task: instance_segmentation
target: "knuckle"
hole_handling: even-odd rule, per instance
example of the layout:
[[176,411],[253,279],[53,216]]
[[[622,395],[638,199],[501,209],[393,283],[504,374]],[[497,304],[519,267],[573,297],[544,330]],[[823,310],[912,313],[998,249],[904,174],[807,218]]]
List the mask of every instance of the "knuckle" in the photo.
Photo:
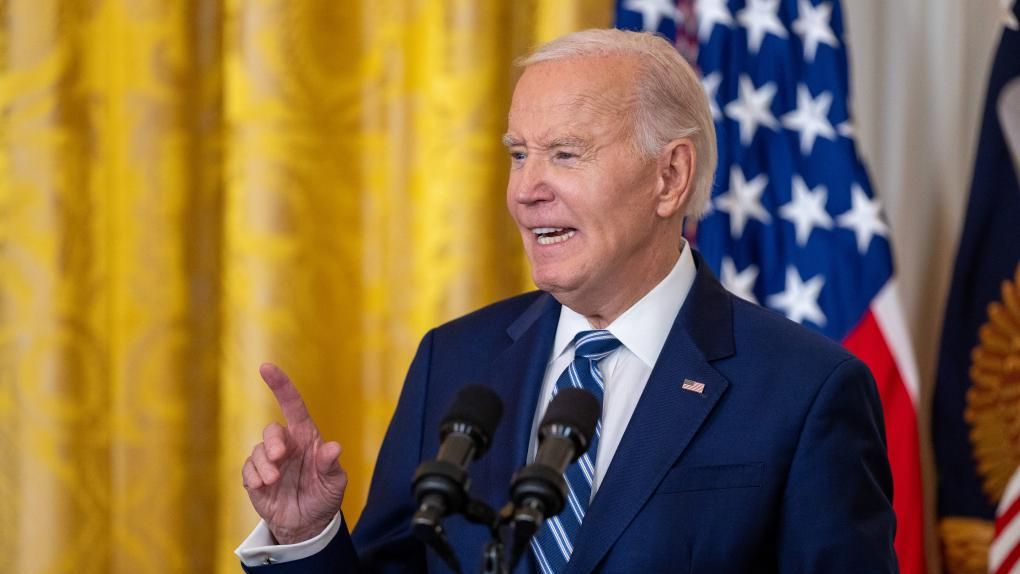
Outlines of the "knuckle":
[[271,441],[267,442],[266,450],[268,457],[272,460],[278,460],[286,454],[286,445],[281,441]]
[[263,452],[254,454],[252,458],[255,468],[258,469],[264,468],[269,463],[268,459]]

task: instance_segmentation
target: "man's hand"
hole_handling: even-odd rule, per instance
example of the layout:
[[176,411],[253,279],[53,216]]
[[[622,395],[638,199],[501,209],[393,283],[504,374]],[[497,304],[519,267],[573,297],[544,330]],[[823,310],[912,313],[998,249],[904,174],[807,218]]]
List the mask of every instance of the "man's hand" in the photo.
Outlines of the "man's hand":
[[275,365],[267,363],[260,366],[260,374],[274,394],[288,425],[283,427],[276,423],[269,424],[263,432],[263,441],[255,446],[244,464],[242,471],[244,486],[256,511],[265,521],[276,540],[282,544],[290,544],[310,539],[324,530],[340,507],[347,483],[347,475],[337,461],[342,448],[335,442],[324,442],[297,389],[285,373]]

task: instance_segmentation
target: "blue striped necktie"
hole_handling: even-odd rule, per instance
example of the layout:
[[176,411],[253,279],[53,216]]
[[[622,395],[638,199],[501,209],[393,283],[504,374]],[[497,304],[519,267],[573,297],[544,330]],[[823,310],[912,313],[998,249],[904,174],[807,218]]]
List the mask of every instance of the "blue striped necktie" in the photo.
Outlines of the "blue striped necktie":
[[[573,551],[573,545],[590,502],[597,452],[601,430],[601,421],[599,421],[588,449],[582,457],[568,467],[565,476],[569,492],[564,510],[557,516],[546,521],[530,543],[542,574],[557,574],[563,571]],[[556,391],[572,387],[580,388],[592,392],[601,404],[604,394],[604,379],[597,363],[615,350],[622,344],[608,331],[604,330],[582,331],[574,338],[575,358],[556,381]]]

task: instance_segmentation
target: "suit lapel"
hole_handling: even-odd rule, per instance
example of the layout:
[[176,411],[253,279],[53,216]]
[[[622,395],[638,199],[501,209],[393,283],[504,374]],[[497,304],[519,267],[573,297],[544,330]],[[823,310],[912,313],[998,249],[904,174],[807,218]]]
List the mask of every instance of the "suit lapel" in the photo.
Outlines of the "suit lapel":
[[[585,517],[567,572],[571,574],[591,572],[651,496],[655,489],[686,448],[728,387],[728,382],[711,366],[710,361],[733,354],[731,301],[699,255],[694,253],[698,271],[695,281],[667,339],[605,477]],[[686,379],[705,385],[701,392],[683,389]]]
[[499,394],[504,406],[503,418],[493,439],[492,452],[484,458],[476,480],[491,496],[490,504],[501,505],[505,502],[512,474],[525,464],[536,407],[549,354],[553,345],[561,306],[549,295],[543,293],[506,331],[513,342],[498,355],[487,371],[491,387]]

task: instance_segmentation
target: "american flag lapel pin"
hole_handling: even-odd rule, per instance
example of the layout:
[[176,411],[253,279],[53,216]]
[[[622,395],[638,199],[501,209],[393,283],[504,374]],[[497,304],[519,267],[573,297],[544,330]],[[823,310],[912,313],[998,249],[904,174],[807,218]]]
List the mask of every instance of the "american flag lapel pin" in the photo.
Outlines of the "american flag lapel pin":
[[705,388],[705,384],[700,382],[695,381],[690,379],[686,379],[683,381],[682,388],[683,390],[690,391],[696,393],[700,395],[703,394]]

